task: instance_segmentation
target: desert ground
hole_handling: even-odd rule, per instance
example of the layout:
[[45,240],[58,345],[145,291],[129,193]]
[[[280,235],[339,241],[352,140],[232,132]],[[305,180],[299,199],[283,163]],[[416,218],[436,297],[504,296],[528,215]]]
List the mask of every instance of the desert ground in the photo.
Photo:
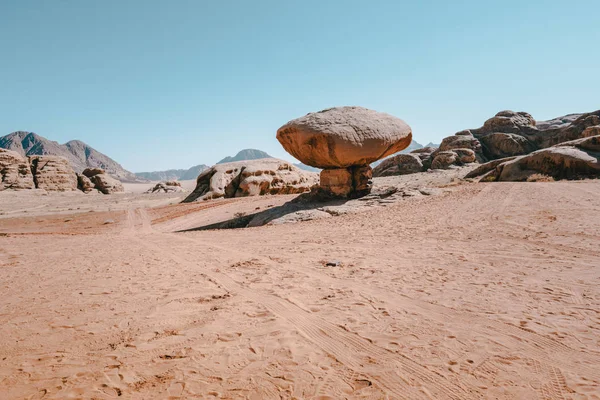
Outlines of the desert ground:
[[439,195],[410,197],[359,212],[324,219],[243,229],[180,232],[245,212],[279,206],[295,196],[273,196],[178,204],[182,194],[146,195],[129,187],[130,193],[102,196],[13,192],[0,193],[0,399],[115,399],[512,399],[600,399],[600,186],[597,180],[563,182],[446,184]]

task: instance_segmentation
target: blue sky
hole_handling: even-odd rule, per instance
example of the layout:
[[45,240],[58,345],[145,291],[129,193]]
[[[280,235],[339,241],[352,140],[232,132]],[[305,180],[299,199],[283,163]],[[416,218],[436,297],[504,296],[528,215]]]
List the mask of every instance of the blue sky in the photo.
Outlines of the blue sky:
[[462,129],[480,126],[485,120],[504,108],[529,112],[539,120],[570,113],[600,109],[600,1],[455,1],[257,1],[47,0],[0,0],[0,136],[16,130],[29,130],[61,143],[78,138],[112,157],[132,171],[184,168],[201,163],[210,164],[245,147],[258,148],[278,157],[291,159],[275,139],[276,129],[289,120],[330,106],[359,105],[399,116],[411,125],[415,139],[423,144],[440,139]]

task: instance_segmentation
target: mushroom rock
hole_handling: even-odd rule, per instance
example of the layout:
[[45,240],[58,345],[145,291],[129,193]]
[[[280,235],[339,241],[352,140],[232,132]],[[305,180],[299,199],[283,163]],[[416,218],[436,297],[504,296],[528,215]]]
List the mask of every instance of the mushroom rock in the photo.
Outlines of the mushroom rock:
[[412,139],[411,128],[402,120],[387,114],[360,107],[337,107],[309,114],[291,121],[281,127],[277,132],[277,138],[286,151],[305,164],[322,169],[320,188],[326,193],[335,197],[356,197],[369,193],[371,188],[372,169],[369,164],[408,147]]

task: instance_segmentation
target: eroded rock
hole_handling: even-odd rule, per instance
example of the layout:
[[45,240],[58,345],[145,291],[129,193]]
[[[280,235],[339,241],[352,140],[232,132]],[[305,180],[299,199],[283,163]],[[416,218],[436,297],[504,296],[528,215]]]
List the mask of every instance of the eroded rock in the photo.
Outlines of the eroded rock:
[[58,156],[41,155],[28,157],[31,167],[34,183],[37,188],[49,191],[72,191],[77,190],[77,176],[66,158]]
[[368,164],[400,151],[409,146],[412,139],[411,128],[402,120],[393,116],[360,107],[336,107],[307,115],[289,122],[281,127],[277,133],[277,138],[285,149],[304,164],[318,168],[322,168],[320,192],[325,196],[338,197],[355,197],[368,194],[371,189],[372,170]]
[[435,149],[431,148],[433,150],[429,153],[423,152],[417,153],[413,152],[408,154],[400,154],[383,160],[373,171],[373,176],[378,177],[410,174],[424,171],[424,168],[421,156],[423,156],[423,159],[428,158]]
[[29,164],[27,159],[23,157],[17,152],[0,148],[0,191],[10,189],[33,189],[35,186]]
[[273,158],[268,159],[250,160],[218,164],[203,172],[197,179],[197,184],[195,189],[183,202],[189,202],[197,200],[204,200],[222,197],[240,197],[271,194],[289,194],[302,193],[309,190],[318,183],[318,174],[301,170],[288,162]]
[[360,107],[336,107],[307,115],[291,121],[281,127],[277,132],[277,138],[284,148],[288,152],[303,163],[318,168],[345,168],[353,166],[363,166],[405,149],[412,142],[412,129],[402,120],[387,114]]

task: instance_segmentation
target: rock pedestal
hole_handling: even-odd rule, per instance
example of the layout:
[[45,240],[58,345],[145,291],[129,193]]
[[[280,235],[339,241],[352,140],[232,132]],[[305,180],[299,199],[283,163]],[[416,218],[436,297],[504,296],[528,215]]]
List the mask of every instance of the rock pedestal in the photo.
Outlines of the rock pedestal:
[[320,178],[320,190],[327,195],[335,197],[359,197],[370,192],[372,185],[372,169],[369,165],[356,167],[329,169],[325,169],[321,171]]
[[372,170],[368,164],[405,149],[412,142],[412,129],[402,120],[393,116],[360,107],[336,107],[307,115],[290,121],[278,130],[277,138],[286,151],[305,164],[322,169],[320,187],[320,192],[331,197],[358,197],[368,194],[371,189]]

